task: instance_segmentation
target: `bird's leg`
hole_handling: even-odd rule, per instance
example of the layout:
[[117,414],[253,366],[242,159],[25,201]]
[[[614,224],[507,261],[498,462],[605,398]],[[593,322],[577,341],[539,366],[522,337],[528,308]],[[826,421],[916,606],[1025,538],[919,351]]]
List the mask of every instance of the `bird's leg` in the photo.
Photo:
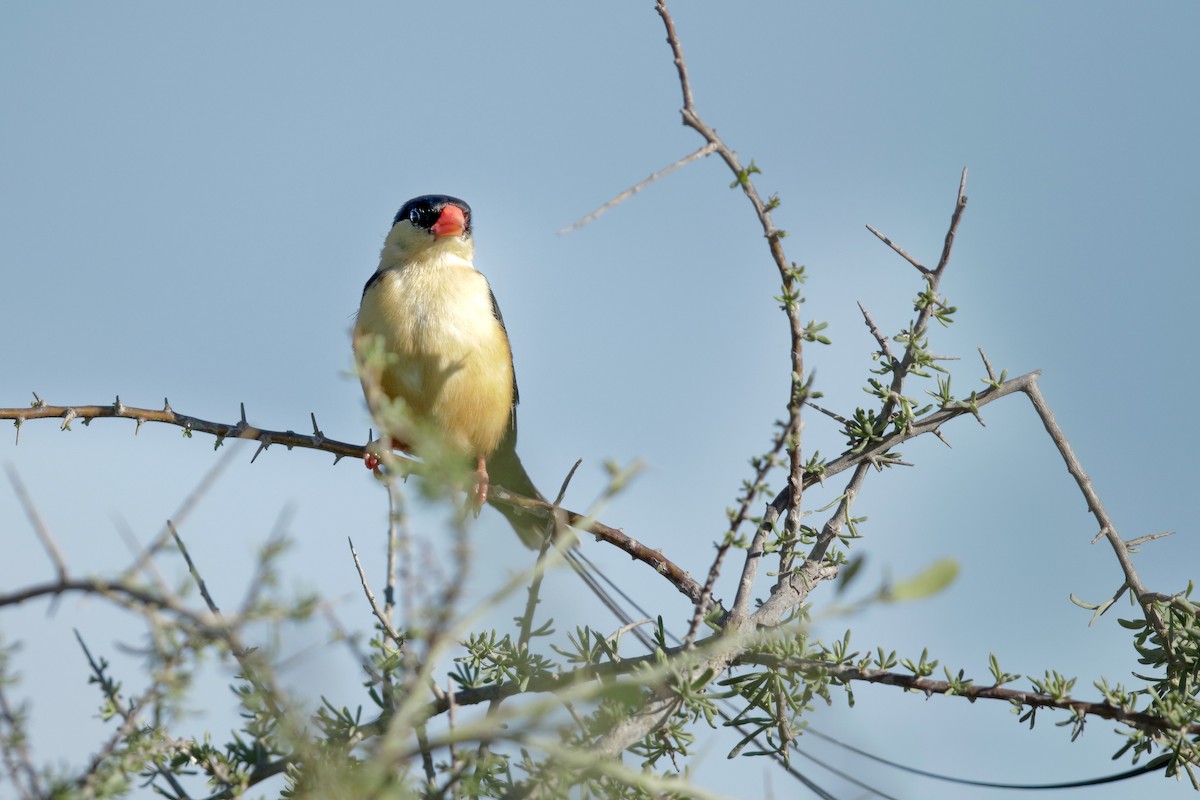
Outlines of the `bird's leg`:
[[477,466],[474,476],[474,485],[469,495],[468,501],[476,516],[478,516],[479,511],[488,498],[489,478],[486,466],[486,460],[482,457],[477,458]]

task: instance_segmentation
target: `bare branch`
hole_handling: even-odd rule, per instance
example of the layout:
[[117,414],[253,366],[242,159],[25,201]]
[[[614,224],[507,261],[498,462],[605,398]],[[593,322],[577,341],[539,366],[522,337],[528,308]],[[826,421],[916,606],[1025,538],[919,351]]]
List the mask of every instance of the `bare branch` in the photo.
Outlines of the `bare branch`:
[[986,370],[990,381],[995,382],[996,380],[996,376],[991,364],[981,346],[978,350]]
[[6,464],[6,470],[11,484],[31,524],[55,566],[59,579],[64,581],[68,575],[68,570],[60,549],[49,529],[42,519],[32,498],[22,482],[16,469],[10,464]]
[[715,145],[711,142],[704,145],[692,153],[681,158],[672,164],[650,175],[644,180],[620,193],[589,214],[568,226],[562,228],[558,231],[558,235],[565,235],[581,228],[593,221],[607,211],[623,202],[651,184],[690,162],[710,155],[715,149]]
[[1091,482],[1058,424],[1035,379],[1024,389],[1048,434],[1057,448],[1069,472],[1075,480],[1088,505],[1088,509],[1100,525],[1102,532],[1109,542],[1119,563],[1127,585],[1135,594],[1146,618],[1162,639],[1164,646],[1169,647],[1171,640],[1161,615],[1153,605],[1153,601],[1147,599],[1148,593],[1136,572],[1126,543],[1119,535],[1115,525],[1107,513]]
[[348,543],[356,569],[358,573],[362,587],[372,609],[373,614],[379,622],[385,634],[391,639],[398,649],[403,650],[405,646],[405,640],[394,628],[386,612],[380,606],[373,593],[357,552],[351,540],[348,536]]
[[177,546],[184,558],[190,573],[198,588],[210,612],[216,617],[220,618],[220,611],[208,591],[206,583],[196,568],[184,543],[172,522],[168,519],[167,527]]
[[890,347],[888,337],[882,334],[869,313],[862,303],[858,302],[857,304],[862,314],[870,332],[880,346],[881,352],[887,359],[890,366],[896,368],[899,363],[892,353]]
[[932,271],[920,263],[905,250],[872,226],[867,223],[866,228],[924,275],[929,275]]
[[1166,531],[1145,535],[1125,542],[1126,548],[1132,549],[1142,544],[1162,538],[1168,537],[1174,535],[1175,531]]

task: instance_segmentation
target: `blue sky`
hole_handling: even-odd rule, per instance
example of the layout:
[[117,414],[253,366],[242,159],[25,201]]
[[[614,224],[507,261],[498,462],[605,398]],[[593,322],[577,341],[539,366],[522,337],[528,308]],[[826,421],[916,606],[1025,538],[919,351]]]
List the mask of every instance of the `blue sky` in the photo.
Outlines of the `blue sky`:
[[[474,209],[478,258],[506,315],[521,389],[521,456],[546,492],[582,457],[567,505],[585,509],[604,486],[603,461],[645,461],[646,470],[602,517],[702,575],[751,455],[764,449],[787,396],[787,327],[772,298],[778,281],[750,209],[715,158],[674,173],[582,230],[562,237],[556,231],[702,143],[679,123],[677,80],[652,3],[264,4],[6,4],[0,14],[0,250],[0,341],[5,342],[0,406],[26,405],[33,390],[50,403],[160,405],[209,419],[236,421],[239,401],[260,426],[307,431],[312,411],[327,436],[362,442],[369,423],[350,365],[348,328],[394,211],[410,196],[438,191],[466,198]],[[869,222],[927,263],[936,261],[962,167],[969,167],[969,206],[944,288],[961,321],[934,334],[933,349],[953,357],[957,391],[980,385],[977,346],[1010,375],[1042,368],[1042,387],[1124,537],[1177,530],[1136,556],[1145,583],[1170,593],[1196,577],[1194,378],[1189,378],[1198,262],[1190,231],[1200,204],[1194,3],[802,4],[766,2],[745,6],[675,3],[699,111],[760,174],[759,191],[779,194],[787,255],[808,268],[806,317],[829,321],[833,346],[807,351],[825,405],[845,413],[861,402],[872,343],[855,304],[861,300],[885,331],[896,333],[910,317],[916,273],[864,230]],[[933,440],[902,449],[915,468],[871,477],[861,503],[868,584],[951,555],[963,566],[958,582],[939,598],[819,623],[830,637],[851,625],[858,647],[932,654],[982,679],[991,650],[1011,672],[1076,674],[1082,698],[1101,675],[1124,681],[1136,662],[1113,613],[1092,628],[1067,594],[1098,601],[1115,591],[1121,577],[1030,407],[1014,397],[946,430],[952,450]],[[311,452],[270,450],[250,466],[247,448],[182,528],[210,584],[237,603],[256,552],[285,508],[296,544],[286,560],[285,588],[320,590],[348,626],[371,624],[344,541],[349,534],[381,575],[385,499],[360,467]],[[0,441],[0,460],[16,467],[77,572],[112,570],[129,559],[117,526],[149,540],[215,460],[209,441],[170,429],[103,420],[62,434],[48,421]],[[1035,782],[1073,779],[1122,769],[1106,759],[1119,742],[1099,720],[1075,744],[1045,716],[1030,734],[1003,709],[861,687],[854,710],[819,708],[812,725],[893,760],[976,778]],[[120,663],[114,644],[139,634],[97,601],[67,598],[0,617],[5,638],[27,641],[18,663],[37,718],[32,744],[39,759],[80,765],[102,729],[71,627]],[[354,665],[313,626],[283,646],[312,654],[290,679],[300,690],[356,703]],[[0,490],[1,588],[54,575],[10,489]],[[737,797],[789,791],[788,779],[756,761],[726,762],[720,739],[698,764],[698,779]],[[958,789],[899,774],[805,740],[813,752],[900,797],[962,797]],[[477,522],[481,588],[527,563],[494,513]],[[589,543],[587,551],[680,626],[690,609],[641,567]],[[599,618],[566,577],[553,584],[560,628]],[[833,455],[843,444],[832,422],[810,415],[805,447]],[[1138,791],[1181,797],[1186,788],[1151,778]],[[438,511],[417,509],[421,529],[437,541]],[[846,798],[856,791],[814,768],[813,777]],[[194,727],[231,724],[210,707]],[[1077,796],[1126,797],[1125,785]]]

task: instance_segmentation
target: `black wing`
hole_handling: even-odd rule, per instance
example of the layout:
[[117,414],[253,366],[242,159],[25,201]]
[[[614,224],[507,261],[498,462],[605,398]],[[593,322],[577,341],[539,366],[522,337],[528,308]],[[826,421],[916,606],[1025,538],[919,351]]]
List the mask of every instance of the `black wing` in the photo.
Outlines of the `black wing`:
[[[506,339],[508,338],[502,315],[495,296],[489,284],[489,293],[492,305],[493,315],[499,323]],[[513,396],[514,418],[515,416],[515,408],[519,401],[519,393],[515,373],[515,367],[512,360],[511,343],[510,341],[510,368],[513,372]]]

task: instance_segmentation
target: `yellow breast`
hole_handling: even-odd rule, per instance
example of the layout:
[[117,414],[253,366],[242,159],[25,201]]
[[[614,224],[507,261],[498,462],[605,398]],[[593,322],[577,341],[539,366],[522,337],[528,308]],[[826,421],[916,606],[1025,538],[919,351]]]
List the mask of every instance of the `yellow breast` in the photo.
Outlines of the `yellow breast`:
[[355,330],[355,350],[361,355],[373,339],[391,356],[378,381],[384,394],[393,399],[404,399],[413,418],[431,422],[443,431],[449,444],[471,456],[487,458],[495,451],[510,424],[514,398],[511,351],[503,327],[494,314],[491,292],[483,275],[462,259],[438,258],[385,270],[364,294]]

